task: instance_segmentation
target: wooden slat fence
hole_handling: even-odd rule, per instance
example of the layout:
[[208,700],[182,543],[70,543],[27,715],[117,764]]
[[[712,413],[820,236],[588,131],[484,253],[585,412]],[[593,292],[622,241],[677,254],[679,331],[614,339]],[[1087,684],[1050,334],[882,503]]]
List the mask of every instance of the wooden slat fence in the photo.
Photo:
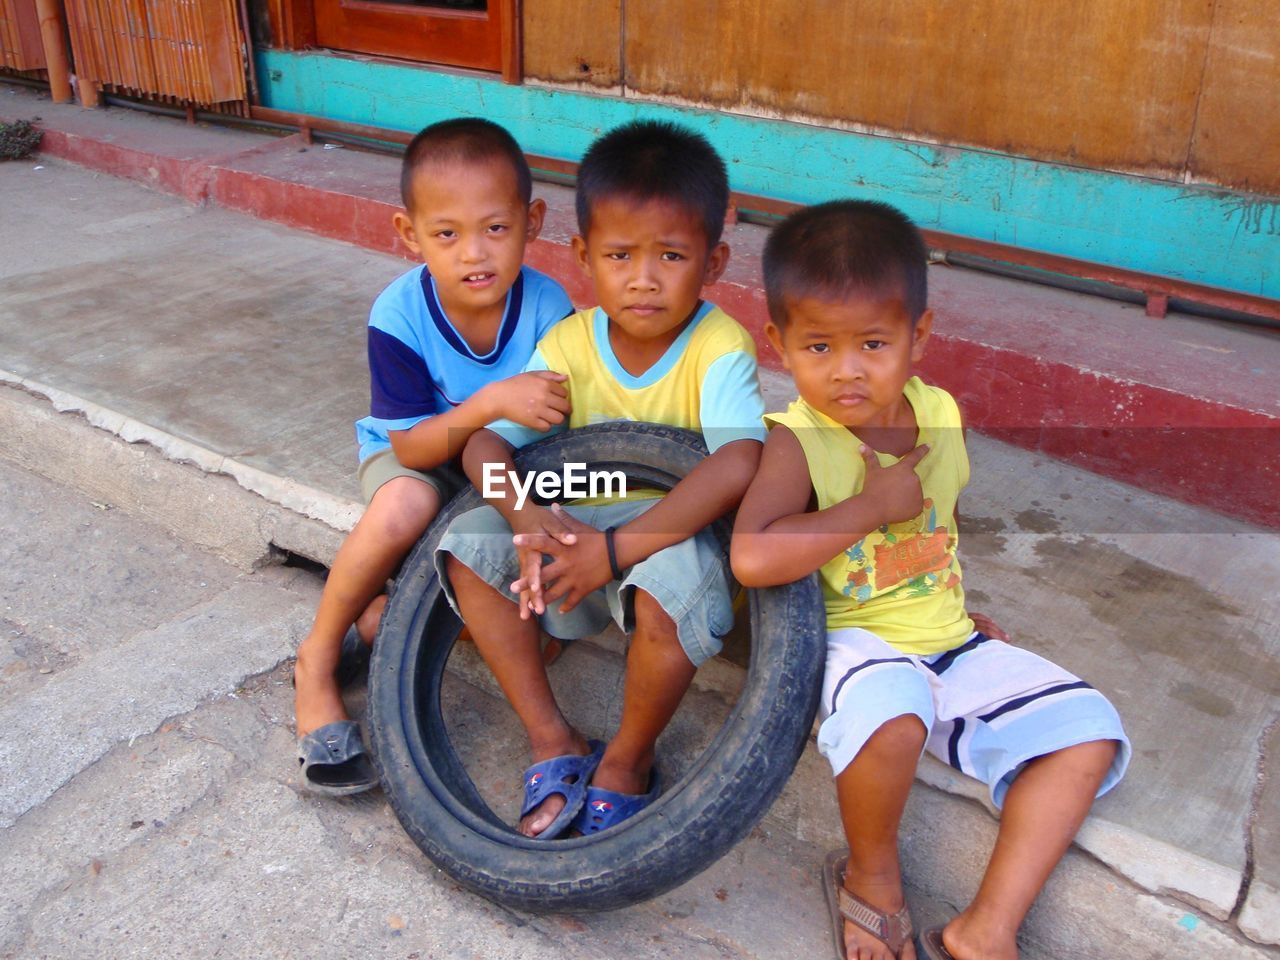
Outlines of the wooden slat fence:
[[36,11],[35,0],[0,0],[0,68],[16,71],[43,70],[46,65],[40,34],[39,19]]
[[[78,76],[118,93],[208,107],[231,103],[246,104],[245,46],[234,0],[66,0],[68,26]],[[24,0],[0,0],[2,4]]]

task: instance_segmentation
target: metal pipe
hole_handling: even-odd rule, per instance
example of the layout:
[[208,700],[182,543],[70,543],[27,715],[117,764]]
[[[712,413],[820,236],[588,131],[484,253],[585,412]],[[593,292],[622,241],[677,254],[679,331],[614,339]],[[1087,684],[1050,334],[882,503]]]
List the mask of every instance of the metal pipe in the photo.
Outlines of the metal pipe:
[[300,130],[305,129],[327,133],[336,133],[369,141],[394,144],[404,147],[412,140],[414,134],[376,127],[257,106],[251,106],[250,117],[296,128]]
[[6,74],[0,74],[0,82],[16,84],[43,91],[49,90],[49,82],[28,77]]
[[[942,259],[947,264],[1003,277],[1143,306],[1148,298],[1140,291],[1100,281],[1040,270],[1030,267],[958,252],[944,252]],[[1219,306],[1209,305],[1178,297],[1169,297],[1168,310],[1204,318],[1260,327],[1272,330],[1280,330],[1280,320]]]
[[58,0],[35,0],[39,19],[42,43],[52,99],[56,103],[69,102],[72,98],[69,65],[66,50],[66,30]]

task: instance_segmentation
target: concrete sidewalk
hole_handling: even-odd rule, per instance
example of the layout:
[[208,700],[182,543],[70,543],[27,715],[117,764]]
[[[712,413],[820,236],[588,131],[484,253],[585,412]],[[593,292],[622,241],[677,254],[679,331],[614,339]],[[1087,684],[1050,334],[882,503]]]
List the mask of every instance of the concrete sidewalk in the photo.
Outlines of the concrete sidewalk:
[[[6,457],[99,491],[246,568],[280,550],[326,562],[357,515],[352,422],[367,409],[363,324],[373,295],[407,266],[402,260],[168,196],[52,160],[1,164],[0,170],[0,395]],[[1021,641],[1079,673],[1115,699],[1136,748],[1130,775],[1096,810],[1027,926],[1028,942],[1045,956],[1280,957],[1280,902],[1280,786],[1266,762],[1275,763],[1280,636],[1280,535],[1165,499],[1034,454],[974,436],[963,547],[970,598]],[[909,812],[904,855],[909,875],[927,896],[956,905],[970,897],[995,826],[969,784],[929,761]],[[768,828],[820,847],[839,843],[828,774],[810,750],[789,790],[767,819]],[[177,473],[233,477],[237,486],[183,488]],[[773,406],[787,398],[786,381],[769,376]],[[82,416],[102,431],[77,432],[77,416]]]

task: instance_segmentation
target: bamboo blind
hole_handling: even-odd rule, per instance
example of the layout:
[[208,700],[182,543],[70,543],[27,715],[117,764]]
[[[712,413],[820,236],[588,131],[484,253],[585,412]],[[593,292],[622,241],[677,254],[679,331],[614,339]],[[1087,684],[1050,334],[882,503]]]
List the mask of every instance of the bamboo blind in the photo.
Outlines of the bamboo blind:
[[20,71],[41,70],[46,66],[40,34],[39,21],[34,0],[0,0],[0,67]]
[[85,79],[128,93],[206,105],[245,100],[244,45],[234,0],[66,0],[67,17],[77,73]]

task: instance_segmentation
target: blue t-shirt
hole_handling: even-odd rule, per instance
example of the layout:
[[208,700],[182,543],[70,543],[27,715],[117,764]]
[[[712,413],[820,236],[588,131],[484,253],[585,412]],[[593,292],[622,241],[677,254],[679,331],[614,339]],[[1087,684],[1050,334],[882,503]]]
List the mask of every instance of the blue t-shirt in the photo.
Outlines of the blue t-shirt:
[[360,462],[390,446],[388,431],[408,429],[423,420],[457,406],[486,384],[520,374],[533,353],[536,344],[556,323],[573,312],[571,301],[559,283],[525,265],[508,293],[506,306],[494,348],[487,354],[477,356],[447,318],[438,298],[433,280],[423,264],[398,277],[375,299],[368,322],[368,355],[371,385],[370,415],[355,423]]

